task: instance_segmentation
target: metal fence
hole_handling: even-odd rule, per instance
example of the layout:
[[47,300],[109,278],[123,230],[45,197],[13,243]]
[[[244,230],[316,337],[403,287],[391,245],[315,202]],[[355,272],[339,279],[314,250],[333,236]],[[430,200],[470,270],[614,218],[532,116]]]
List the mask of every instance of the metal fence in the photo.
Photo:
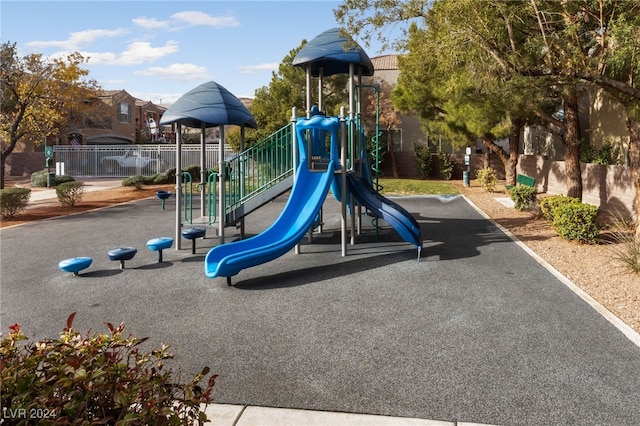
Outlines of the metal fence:
[[[149,175],[160,173],[172,168],[176,168],[176,145],[159,144],[155,145],[147,144],[143,145],[132,145],[76,146],[70,145],[54,146],[54,159],[56,166],[56,170],[63,170],[63,174],[79,177],[126,177],[138,174]],[[182,168],[194,165],[200,165],[201,145],[183,144],[181,148]],[[218,166],[219,159],[218,144],[206,144],[205,149],[206,168],[213,168]],[[234,157],[234,150],[225,147],[224,155],[226,160]]]

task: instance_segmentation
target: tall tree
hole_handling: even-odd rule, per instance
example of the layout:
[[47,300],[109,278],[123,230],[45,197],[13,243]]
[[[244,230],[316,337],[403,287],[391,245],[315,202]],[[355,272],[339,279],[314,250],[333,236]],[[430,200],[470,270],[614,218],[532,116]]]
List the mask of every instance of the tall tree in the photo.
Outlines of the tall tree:
[[78,53],[69,54],[65,59],[46,58],[41,54],[32,54],[22,57],[18,55],[15,43],[6,42],[0,46],[0,86],[2,93],[0,107],[0,136],[2,145],[0,160],[0,188],[4,188],[5,162],[19,142],[29,139],[38,145],[48,136],[58,134],[63,129],[69,127],[70,122],[78,118],[80,114],[71,112],[83,108],[83,100],[95,98],[98,87],[94,81],[83,79],[88,75],[88,71],[80,67],[86,59]]
[[[304,113],[306,100],[306,76],[304,70],[292,65],[294,59],[297,54],[308,41],[303,40],[298,47],[290,51],[288,55],[283,58],[277,72],[273,72],[269,85],[257,89],[250,109],[259,127],[255,130],[248,130],[246,136],[247,147],[263,139],[286,125],[290,122],[292,108],[297,107],[300,116]],[[339,106],[347,103],[347,75],[336,75],[323,78],[323,110],[329,114],[336,113]],[[316,78],[312,78],[312,104],[317,98],[317,90],[318,82]],[[234,145],[233,138],[230,142]]]
[[[383,28],[396,25],[399,19],[417,19],[426,33],[438,33],[440,42],[431,46],[448,53],[449,59],[440,54],[438,60],[456,61],[460,58],[474,58],[466,63],[472,66],[478,75],[501,78],[505,83],[517,76],[527,77],[532,87],[542,87],[545,93],[558,92],[565,111],[563,130],[569,195],[581,197],[581,180],[578,154],[580,141],[574,108],[576,92],[586,83],[598,85],[627,98],[626,104],[631,128],[638,109],[637,73],[640,68],[638,49],[639,0],[618,1],[614,0],[513,0],[508,2],[500,0],[475,1],[469,0],[410,1],[405,3],[361,0],[347,0],[336,10],[336,18],[354,32],[353,24],[366,27],[358,31],[367,34],[384,34]],[[640,151],[631,140],[629,154],[634,180],[639,184]],[[635,209],[640,214],[640,197]]]
[[[527,111],[537,96],[535,92],[527,91],[519,79],[504,80],[491,69],[491,61],[487,61],[483,51],[476,49],[474,53],[468,45],[463,53],[459,47],[463,41],[449,35],[451,28],[447,26],[447,19],[439,20],[440,15],[430,14],[429,31],[419,29],[416,24],[411,26],[408,44],[409,52],[400,59],[401,76],[393,98],[401,108],[416,111],[427,129],[446,125],[450,132],[459,133],[462,145],[475,144],[475,140],[481,140],[488,152],[494,151],[503,164],[508,184],[515,184],[515,173],[518,155],[519,132],[523,124],[527,122]],[[495,140],[509,136],[510,151],[504,150]]]

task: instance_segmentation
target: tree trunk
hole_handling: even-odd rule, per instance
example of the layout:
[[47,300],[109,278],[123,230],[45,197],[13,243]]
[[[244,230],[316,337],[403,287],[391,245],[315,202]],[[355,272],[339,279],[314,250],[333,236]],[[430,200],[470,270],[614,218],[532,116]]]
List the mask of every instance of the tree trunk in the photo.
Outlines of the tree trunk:
[[512,120],[511,131],[509,137],[509,153],[507,161],[505,165],[505,175],[506,185],[516,185],[516,181],[518,158],[519,143],[522,126],[522,120]]
[[564,96],[564,129],[563,142],[565,150],[564,156],[567,191],[567,196],[574,197],[582,200],[582,180],[580,162],[580,141],[578,131],[579,126],[578,121],[578,108],[577,95],[575,89],[571,89],[569,93]]
[[398,173],[395,152],[395,146],[393,138],[393,134],[390,129],[387,129],[387,148],[389,152],[391,161],[392,173],[393,178],[398,179]]
[[5,187],[5,157],[6,156],[2,155],[0,167],[0,189],[4,189]]
[[6,161],[7,159],[13,151],[17,143],[17,139],[12,134],[10,138],[11,142],[0,154],[0,163],[1,161],[0,168],[0,189],[4,189],[6,181],[5,180]]
[[635,194],[632,213],[635,221],[635,231],[636,241],[640,241],[640,122],[627,118],[627,127],[629,134],[629,165],[633,182],[635,186]]
[[[490,155],[491,151],[497,154],[502,163],[505,170],[505,174],[507,173],[509,158],[510,160],[510,154],[507,154],[505,150],[494,142],[492,138],[488,135],[484,135],[482,139],[486,152],[485,168],[489,166]],[[514,180],[515,183],[515,177]]]

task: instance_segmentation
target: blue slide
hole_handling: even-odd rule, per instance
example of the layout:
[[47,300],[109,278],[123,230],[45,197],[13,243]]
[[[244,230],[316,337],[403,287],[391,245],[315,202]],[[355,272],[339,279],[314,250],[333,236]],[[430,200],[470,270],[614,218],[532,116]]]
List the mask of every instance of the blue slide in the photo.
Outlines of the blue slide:
[[205,273],[207,277],[212,278],[223,276],[228,277],[228,284],[231,276],[238,274],[240,270],[266,263],[283,255],[295,246],[311,228],[323,204],[332,181],[335,168],[335,162],[330,160],[327,170],[319,171],[311,171],[306,167],[299,167],[292,191],[283,211],[277,220],[266,230],[258,235],[247,239],[224,244],[212,248],[207,254],[205,260]]
[[[231,284],[230,277],[238,274],[240,270],[266,263],[283,255],[297,244],[312,227],[316,221],[330,187],[337,164],[336,158],[338,151],[338,132],[340,125],[338,118],[316,115],[308,119],[299,118],[295,126],[296,138],[300,154],[298,167],[292,190],[284,209],[276,221],[268,228],[260,234],[248,239],[220,245],[210,249],[205,258],[205,275],[210,278],[221,276],[227,277],[227,283]],[[307,139],[305,134],[310,129],[314,137],[324,141],[327,132],[330,136],[331,156],[325,171],[311,171],[308,164]]]
[[423,243],[421,235],[420,226],[414,217],[401,206],[377,193],[370,184],[357,176],[354,172],[347,174],[347,183],[349,189],[356,199],[376,216],[383,219],[397,231],[404,240],[414,245],[418,250],[419,257]]

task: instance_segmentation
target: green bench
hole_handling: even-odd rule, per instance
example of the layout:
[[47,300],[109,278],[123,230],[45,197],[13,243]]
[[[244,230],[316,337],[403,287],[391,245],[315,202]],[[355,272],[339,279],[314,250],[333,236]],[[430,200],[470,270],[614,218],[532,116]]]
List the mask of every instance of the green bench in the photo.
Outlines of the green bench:
[[[518,185],[528,186],[534,188],[535,188],[536,184],[536,179],[532,177],[526,175],[518,174],[516,178],[516,186]],[[510,190],[515,187],[514,185],[506,185],[507,190]]]

